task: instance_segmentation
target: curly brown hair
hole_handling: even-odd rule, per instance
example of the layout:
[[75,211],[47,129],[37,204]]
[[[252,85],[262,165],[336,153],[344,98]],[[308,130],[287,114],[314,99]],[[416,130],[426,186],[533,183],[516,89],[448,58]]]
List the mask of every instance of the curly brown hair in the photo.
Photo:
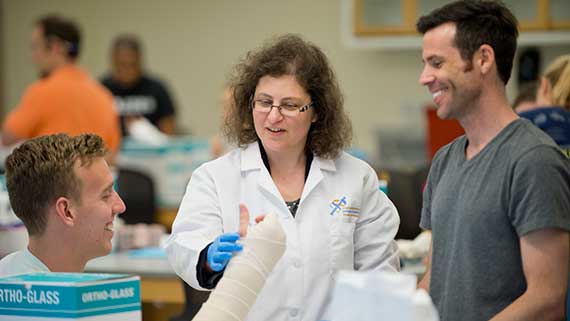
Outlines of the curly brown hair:
[[293,75],[310,96],[317,118],[316,122],[312,123],[306,143],[306,148],[318,156],[329,159],[336,157],[341,150],[349,146],[352,138],[352,128],[351,123],[343,107],[344,100],[336,78],[327,58],[320,48],[313,44],[304,40],[299,35],[287,34],[273,39],[257,50],[248,52],[244,59],[235,66],[229,85],[233,90],[233,102],[227,116],[224,120],[223,131],[228,140],[242,147],[259,139],[255,131],[251,106],[252,101],[259,79],[265,76],[277,77],[287,75]]
[[5,162],[7,188],[11,205],[16,215],[22,220],[28,231],[29,235],[40,235],[44,232],[47,221],[46,210],[51,203],[63,196],[81,202],[81,182],[74,172],[74,164],[79,160],[79,166],[89,166],[95,158],[104,157],[107,151],[101,138],[94,134],[87,134],[71,137],[65,134],[50,135],[38,137],[25,142],[14,150],[7,158]]

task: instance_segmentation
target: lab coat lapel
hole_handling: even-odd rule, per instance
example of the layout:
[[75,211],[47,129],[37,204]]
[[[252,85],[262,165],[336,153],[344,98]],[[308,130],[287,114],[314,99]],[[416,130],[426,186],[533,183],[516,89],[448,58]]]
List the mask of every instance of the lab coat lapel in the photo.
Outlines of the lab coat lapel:
[[260,171],[260,173],[258,179],[258,184],[263,193],[267,193],[270,197],[274,198],[276,202],[283,202],[284,205],[284,201],[282,197],[274,183],[269,173],[265,167],[263,166]]
[[273,201],[276,203],[280,202],[284,202],[271,177],[267,169],[263,163],[260,152],[258,143],[256,142],[251,144],[245,149],[243,153],[242,164],[242,171],[255,170],[259,171],[257,182],[258,186],[262,192],[274,199]]
[[323,178],[323,170],[331,171],[335,171],[336,169],[334,162],[331,160],[320,158],[322,157],[315,156],[311,164],[311,169],[310,167],[309,175],[305,184],[301,198],[301,202],[316,188]]

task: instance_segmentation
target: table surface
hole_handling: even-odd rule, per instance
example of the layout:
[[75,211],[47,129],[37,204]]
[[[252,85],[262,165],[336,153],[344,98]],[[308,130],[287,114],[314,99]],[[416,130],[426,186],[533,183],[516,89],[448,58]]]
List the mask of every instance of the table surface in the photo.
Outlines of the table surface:
[[[119,273],[136,274],[144,277],[163,278],[176,278],[177,276],[165,257],[144,257],[132,255],[130,252],[119,252],[94,259],[88,262],[85,272],[110,273]],[[418,260],[404,260],[402,272],[413,274],[420,276],[425,272],[425,266]]]
[[164,278],[177,278],[177,276],[165,257],[144,257],[134,256],[128,252],[121,252],[117,253],[113,253],[109,255],[93,259],[88,262],[85,269],[86,272],[109,273],[123,273],[140,275],[141,277]]
[[149,255],[135,255],[131,252],[125,252],[115,253],[89,261],[85,270],[86,272],[107,273],[119,273],[139,275],[141,278],[141,300],[144,302],[156,302],[176,304],[185,304],[185,297],[182,282],[171,267],[165,256]]

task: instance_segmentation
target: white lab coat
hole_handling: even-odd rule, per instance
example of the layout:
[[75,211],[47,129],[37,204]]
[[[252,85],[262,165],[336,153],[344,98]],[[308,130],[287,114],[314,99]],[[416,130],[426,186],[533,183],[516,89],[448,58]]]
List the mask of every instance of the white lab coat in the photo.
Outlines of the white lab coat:
[[399,217],[393,204],[379,188],[377,175],[369,165],[343,152],[333,161],[314,156],[295,218],[293,218],[262,160],[258,144],[253,142],[243,150],[237,149],[222,157],[202,165],[193,174],[173,225],[172,234],[166,245],[169,260],[177,274],[194,288],[201,289],[196,278],[196,267],[200,251],[222,233],[238,231],[239,222],[239,202],[244,203],[248,207],[252,224],[256,216],[268,213],[276,213],[286,233],[287,247],[284,255],[276,265],[248,316],[248,321],[275,321],[294,320],[313,321],[333,318],[327,312],[336,271],[343,269],[354,270],[369,270],[398,271],[399,267],[397,248],[394,238],[399,224]]

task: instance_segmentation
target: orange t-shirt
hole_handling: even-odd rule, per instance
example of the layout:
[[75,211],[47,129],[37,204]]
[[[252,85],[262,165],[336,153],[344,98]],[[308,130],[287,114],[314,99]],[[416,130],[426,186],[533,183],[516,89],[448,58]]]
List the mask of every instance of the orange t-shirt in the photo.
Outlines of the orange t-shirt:
[[119,119],[112,95],[101,85],[80,68],[74,65],[68,65],[54,70],[51,75],[32,84],[26,91],[20,103],[7,117],[4,124],[4,129],[19,138],[24,139],[58,133],[65,133],[73,136],[85,133],[93,133],[101,136],[107,147],[112,152],[117,152],[120,144],[120,130]]

